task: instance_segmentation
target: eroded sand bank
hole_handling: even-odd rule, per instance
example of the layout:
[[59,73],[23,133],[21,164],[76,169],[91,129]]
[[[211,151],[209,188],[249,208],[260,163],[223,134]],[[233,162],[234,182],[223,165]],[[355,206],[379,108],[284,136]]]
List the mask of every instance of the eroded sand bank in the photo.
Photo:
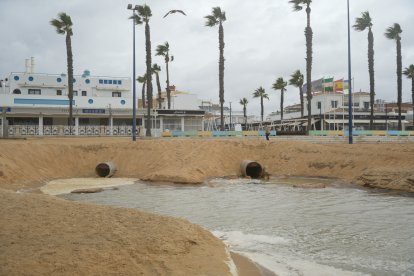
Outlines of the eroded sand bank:
[[0,245],[0,275],[20,275],[25,274],[48,275],[52,274],[67,275],[81,274],[90,275],[109,275],[113,274],[134,275],[231,275],[231,261],[224,244],[207,231],[186,221],[127,209],[81,204],[39,194],[15,193],[15,191],[36,190],[51,180],[80,177],[95,177],[94,170],[98,163],[109,160],[116,163],[118,170],[116,177],[184,183],[201,183],[208,177],[238,176],[241,159],[258,160],[272,176],[303,176],[334,177],[360,185],[414,191],[414,144],[332,145],[313,144],[300,142],[287,142],[231,139],[227,140],[197,139],[141,140],[134,143],[127,138],[54,139],[14,140],[0,140]]

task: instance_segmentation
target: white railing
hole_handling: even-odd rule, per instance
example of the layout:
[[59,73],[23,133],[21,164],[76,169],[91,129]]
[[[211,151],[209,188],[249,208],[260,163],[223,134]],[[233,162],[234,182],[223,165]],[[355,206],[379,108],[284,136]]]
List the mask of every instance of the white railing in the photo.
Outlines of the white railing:
[[[86,136],[132,136],[132,126],[99,126],[97,125],[72,127],[71,132],[69,126],[58,125],[50,126],[43,126],[42,133],[39,130],[39,126],[35,125],[8,125],[8,133],[9,137],[30,136],[38,136],[43,134],[43,136]],[[145,135],[145,129],[137,127],[136,135],[141,136]],[[156,129],[151,131],[153,136],[157,137],[160,133],[160,131]]]

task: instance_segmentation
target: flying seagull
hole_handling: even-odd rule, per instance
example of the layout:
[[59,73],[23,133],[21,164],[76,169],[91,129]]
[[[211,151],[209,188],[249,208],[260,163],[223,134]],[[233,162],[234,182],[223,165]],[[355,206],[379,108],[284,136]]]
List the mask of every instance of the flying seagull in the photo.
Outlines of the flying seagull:
[[184,14],[182,15],[187,15],[181,10],[171,10],[165,14],[163,18],[164,18],[170,14],[172,14],[178,12]]

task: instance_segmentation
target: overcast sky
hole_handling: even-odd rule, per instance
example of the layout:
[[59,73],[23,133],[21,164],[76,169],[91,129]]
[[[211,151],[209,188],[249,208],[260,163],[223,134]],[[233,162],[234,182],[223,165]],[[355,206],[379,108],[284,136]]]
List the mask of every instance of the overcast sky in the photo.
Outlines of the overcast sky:
[[[154,56],[156,46],[168,40],[174,60],[170,66],[170,83],[176,85],[178,90],[197,94],[200,99],[218,101],[218,27],[205,27],[205,16],[211,14],[212,7],[220,6],[226,13],[227,19],[224,25],[225,51],[225,104],[232,102],[232,109],[241,110],[239,99],[245,97],[249,100],[248,113],[260,114],[260,100],[251,98],[254,90],[263,85],[271,100],[265,102],[265,114],[278,110],[280,105],[280,93],[270,88],[278,77],[288,80],[293,71],[299,69],[305,73],[305,43],[304,30],[306,23],[306,11],[294,12],[287,0],[147,0],[154,16],[150,20],[153,62],[162,66],[161,81],[165,85],[165,67],[162,57]],[[128,3],[142,5],[145,1],[115,0],[68,0],[64,1],[48,0],[0,0],[0,77],[5,78],[12,72],[24,72],[26,58],[35,57],[37,73],[66,73],[66,52],[64,36],[58,35],[49,23],[60,12],[65,12],[72,17],[74,33],[72,43],[74,59],[74,74],[80,74],[86,69],[90,70],[92,75],[105,76],[128,77],[132,75],[132,23],[128,18],[133,13],[126,8]],[[384,33],[387,27],[399,22],[402,29],[402,51],[403,69],[414,62],[414,0],[350,0],[351,23],[365,11],[369,11],[373,21],[375,62],[376,97],[395,102],[397,96],[396,71],[396,43],[385,38]],[[314,0],[312,4],[311,23],[314,32],[312,80],[324,77],[347,78],[347,23],[346,0]],[[351,31],[352,68],[355,85],[354,91],[369,91],[367,56],[367,32]],[[144,26],[136,26],[137,75],[142,75],[145,71]],[[285,106],[299,102],[299,93],[297,88],[289,86],[285,98]],[[403,101],[411,101],[411,82],[403,76]],[[181,9],[186,12],[187,16],[176,13],[163,18],[170,9]]]

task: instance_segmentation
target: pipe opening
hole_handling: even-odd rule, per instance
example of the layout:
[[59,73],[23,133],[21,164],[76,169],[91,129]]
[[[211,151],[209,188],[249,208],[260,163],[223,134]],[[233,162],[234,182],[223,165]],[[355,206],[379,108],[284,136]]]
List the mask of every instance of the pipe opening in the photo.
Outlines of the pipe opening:
[[104,162],[106,163],[101,163],[96,166],[95,170],[96,174],[100,177],[110,177],[115,173],[116,169],[114,164],[110,162]]
[[263,169],[261,165],[258,162],[254,161],[244,160],[241,165],[241,168],[243,176],[248,176],[252,178],[252,179],[256,179],[261,177],[263,173]]

